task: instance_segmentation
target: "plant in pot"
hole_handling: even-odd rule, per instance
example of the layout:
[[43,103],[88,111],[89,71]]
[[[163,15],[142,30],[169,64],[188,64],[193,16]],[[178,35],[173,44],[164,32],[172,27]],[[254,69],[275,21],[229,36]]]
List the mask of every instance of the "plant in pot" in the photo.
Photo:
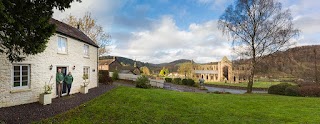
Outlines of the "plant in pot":
[[88,78],[88,74],[83,74],[83,78],[82,76],[83,80],[83,85],[81,85],[80,92],[84,94],[88,93],[88,87],[89,83]]
[[44,93],[40,94],[39,98],[39,102],[44,105],[51,104],[52,102],[52,97],[51,92],[53,84],[50,84],[50,82],[53,77],[54,76],[51,76],[49,81],[48,84],[45,82],[44,91]]

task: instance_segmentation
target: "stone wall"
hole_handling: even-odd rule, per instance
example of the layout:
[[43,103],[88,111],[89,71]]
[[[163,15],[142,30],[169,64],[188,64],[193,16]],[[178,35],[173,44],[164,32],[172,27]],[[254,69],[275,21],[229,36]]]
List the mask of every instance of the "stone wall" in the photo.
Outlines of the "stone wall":
[[[66,69],[73,74],[74,80],[72,85],[71,94],[78,93],[83,82],[82,75],[83,77],[83,66],[90,67],[89,73],[89,79],[90,81],[89,88],[97,87],[98,81],[97,56],[98,49],[96,47],[89,45],[89,57],[84,57],[83,47],[86,43],[67,37],[67,54],[62,54],[58,53],[58,36],[66,37],[59,34],[54,34],[50,39],[48,43],[45,51],[39,54],[27,57],[25,61],[21,62],[13,63],[14,64],[26,64],[30,65],[30,79],[29,88],[19,89],[13,87],[12,75],[13,69],[12,63],[9,62],[4,54],[0,54],[0,93],[0,108],[4,107],[30,103],[39,101],[39,95],[44,92],[44,88],[45,82],[49,82],[50,76],[53,76],[51,83],[53,83],[52,97],[56,97],[56,91],[55,78],[58,66],[63,66],[68,68]],[[53,66],[52,70],[49,69],[50,65]],[[74,65],[75,69],[73,70]]]
[[[119,79],[127,80],[136,81],[137,78],[141,76],[141,75],[128,74],[118,73],[119,77]],[[164,80],[161,80],[151,79],[149,77],[150,85],[154,87],[163,88],[164,86]],[[112,77],[113,72],[109,72],[109,76]]]

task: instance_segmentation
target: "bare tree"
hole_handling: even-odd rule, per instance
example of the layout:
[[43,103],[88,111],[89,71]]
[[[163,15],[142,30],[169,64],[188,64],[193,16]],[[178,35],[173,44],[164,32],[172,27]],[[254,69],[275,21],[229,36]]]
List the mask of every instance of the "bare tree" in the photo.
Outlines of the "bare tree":
[[103,30],[103,27],[97,24],[97,20],[92,17],[90,12],[86,12],[84,16],[80,18],[78,18],[72,15],[70,15],[62,21],[76,28],[79,26],[80,30],[84,32],[87,35],[100,47],[99,50],[99,56],[109,52],[106,48],[107,45],[110,45],[111,35],[107,33]]
[[250,60],[250,76],[248,85],[247,90],[248,94],[252,92],[252,87],[256,71],[255,69],[258,61],[263,55],[267,55],[286,48],[286,46],[290,45],[290,39],[298,35],[300,31],[294,28],[293,26],[291,14],[289,10],[282,10],[282,4],[273,0],[238,0],[232,5],[228,6],[224,13],[220,17],[218,24],[218,28],[225,34],[231,37],[233,41],[233,46],[237,49],[239,54],[247,56]]

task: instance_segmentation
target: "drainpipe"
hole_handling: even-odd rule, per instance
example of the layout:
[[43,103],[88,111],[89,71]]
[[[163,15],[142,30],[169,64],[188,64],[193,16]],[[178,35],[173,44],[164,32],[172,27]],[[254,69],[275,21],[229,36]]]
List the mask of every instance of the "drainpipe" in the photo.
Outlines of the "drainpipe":
[[99,47],[97,47],[97,73],[96,71],[97,75],[97,87],[99,87],[99,67],[98,69],[99,63],[99,49],[98,51]]

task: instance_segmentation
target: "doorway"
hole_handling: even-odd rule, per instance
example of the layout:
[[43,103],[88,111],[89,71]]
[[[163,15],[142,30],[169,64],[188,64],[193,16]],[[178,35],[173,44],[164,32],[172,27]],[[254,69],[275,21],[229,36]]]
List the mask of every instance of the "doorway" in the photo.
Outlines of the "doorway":
[[[66,82],[63,81],[62,86],[62,91],[61,89],[62,95],[63,96],[67,94],[67,89]],[[62,74],[63,72],[64,78],[67,74],[67,67],[57,67],[57,72],[55,73],[58,73],[58,69],[61,69]],[[58,85],[56,85],[56,96],[58,96]]]
[[223,69],[223,77],[227,80],[229,80],[229,74],[228,70],[229,72],[228,66],[224,66]]

